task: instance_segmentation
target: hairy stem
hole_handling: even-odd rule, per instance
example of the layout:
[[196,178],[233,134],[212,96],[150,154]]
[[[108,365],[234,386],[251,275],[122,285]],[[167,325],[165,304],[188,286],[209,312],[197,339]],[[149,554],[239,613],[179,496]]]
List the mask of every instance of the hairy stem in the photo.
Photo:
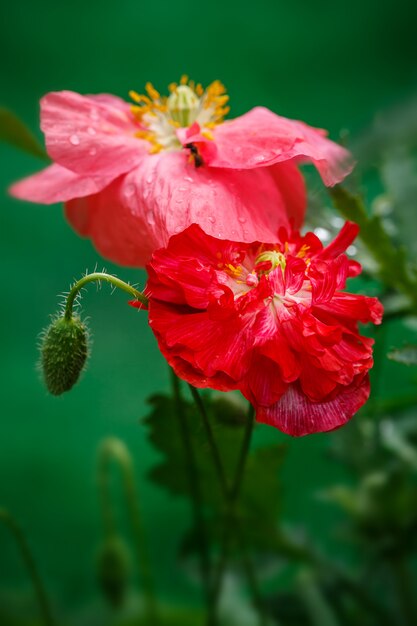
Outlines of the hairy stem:
[[91,282],[97,282],[104,281],[110,283],[116,288],[118,288],[126,292],[135,299],[142,303],[145,307],[149,301],[144,294],[120,279],[104,272],[95,272],[85,276],[75,283],[71,289],[67,298],[65,309],[65,318],[68,322],[72,317],[72,312],[75,300],[81,289]]
[[45,626],[54,626],[55,620],[53,619],[49,600],[43,583],[40,576],[33,556],[23,532],[18,524],[8,511],[0,508],[0,521],[9,529],[13,536],[20,551],[23,560],[32,582],[37,598],[41,615],[43,619]]

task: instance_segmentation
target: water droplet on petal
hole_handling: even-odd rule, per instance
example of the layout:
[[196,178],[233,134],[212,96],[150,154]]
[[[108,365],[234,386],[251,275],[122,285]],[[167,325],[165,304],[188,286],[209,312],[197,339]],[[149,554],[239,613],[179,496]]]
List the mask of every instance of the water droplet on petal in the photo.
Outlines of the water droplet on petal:
[[90,125],[87,129],[87,133],[91,136],[94,136],[96,134],[96,130],[91,126]]
[[183,230],[181,226],[180,227],[179,225],[175,227],[174,232],[177,233],[181,232]]
[[92,147],[91,147],[89,151],[89,155],[94,156],[95,156],[97,152],[97,148],[94,146]]
[[71,144],[75,146],[80,144],[80,139],[78,135],[76,134],[74,134],[70,136],[69,140]]
[[247,219],[243,216],[239,216],[238,219],[238,221],[242,224],[246,223]]
[[92,108],[90,112],[90,118],[93,120],[97,121],[99,118],[100,117],[97,109],[96,108]]
[[211,215],[208,218],[209,221],[214,224],[216,221],[216,220],[215,216]]
[[151,210],[146,213],[146,218],[149,225],[154,225],[155,223],[155,217],[153,211],[152,212]]
[[188,187],[186,186],[180,186],[179,188],[178,186],[178,191],[183,192],[187,191],[188,189]]
[[194,179],[192,177],[188,176],[185,176],[183,177],[184,181],[191,182],[193,182]]
[[131,197],[135,192],[135,187],[134,185],[130,183],[125,186],[124,193],[126,197]]
[[153,177],[154,176],[150,175],[146,178],[147,185],[148,183],[149,185],[153,183]]

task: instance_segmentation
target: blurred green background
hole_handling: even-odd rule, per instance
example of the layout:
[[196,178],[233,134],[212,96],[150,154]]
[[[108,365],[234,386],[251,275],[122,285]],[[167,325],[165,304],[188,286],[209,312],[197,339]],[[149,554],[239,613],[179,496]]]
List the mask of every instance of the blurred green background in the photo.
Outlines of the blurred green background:
[[[46,91],[70,89],[83,93],[110,92],[126,98],[129,89],[141,90],[148,79],[161,91],[184,72],[204,85],[219,77],[229,92],[233,117],[260,103],[281,114],[329,129],[335,140],[345,128],[355,137],[368,127],[380,111],[410,98],[417,90],[416,3],[411,0],[334,2],[330,0],[297,0],[291,4],[280,0],[190,2],[88,1],[24,0],[4,3],[0,11],[1,104],[13,110],[38,133],[38,100]],[[42,167],[42,163],[0,144],[0,230],[3,269],[1,319],[2,415],[0,423],[0,505],[11,509],[26,529],[46,580],[58,605],[86,615],[91,605],[98,604],[94,570],[94,556],[101,530],[95,464],[98,441],[109,435],[121,436],[134,454],[144,514],[157,571],[158,587],[166,598],[188,603],[196,590],[191,581],[174,575],[178,534],[186,525],[188,506],[165,495],[147,482],[146,472],[156,455],[146,443],[140,419],[146,412],[145,397],[168,386],[167,368],[147,327],[146,316],[127,306],[124,296],[105,287],[98,294],[92,285],[83,301],[94,336],[94,347],[87,372],[73,392],[57,399],[47,395],[36,372],[37,336],[57,307],[58,297],[81,272],[103,266],[121,277],[143,285],[144,273],[115,267],[100,258],[88,241],[80,240],[65,223],[60,206],[46,207],[17,202],[7,196],[6,189],[13,181]],[[326,435],[291,441],[277,431],[264,427],[256,436],[291,444],[284,470],[284,519],[307,529],[320,542],[340,551],[340,545],[330,533],[337,513],[313,498],[313,491],[331,483],[339,470],[325,458]],[[15,597],[30,603],[31,591],[15,547],[4,530],[0,528],[0,603]]]

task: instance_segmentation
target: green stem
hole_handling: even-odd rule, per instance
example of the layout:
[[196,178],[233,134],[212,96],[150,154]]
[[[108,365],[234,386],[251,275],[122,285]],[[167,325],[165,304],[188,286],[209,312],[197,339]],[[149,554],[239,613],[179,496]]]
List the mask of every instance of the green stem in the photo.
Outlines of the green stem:
[[157,614],[157,605],[151,568],[147,547],[147,543],[138,502],[133,465],[131,457],[124,443],[115,438],[109,438],[102,443],[99,453],[99,468],[100,484],[105,522],[107,530],[110,534],[114,530],[115,524],[108,493],[109,487],[109,473],[111,461],[115,461],[121,469],[125,497],[129,516],[134,538],[142,590],[145,598],[145,610],[149,626],[153,626],[158,623]]
[[229,489],[223,465],[211,426],[209,418],[204,404],[197,389],[190,384],[189,385],[190,390],[196,405],[201,415],[212,457],[224,497],[227,499],[229,498]]
[[176,414],[179,424],[183,444],[187,478],[189,482],[189,487],[193,511],[194,521],[197,532],[197,537],[199,545],[201,576],[204,584],[208,611],[210,612],[211,593],[210,582],[210,576],[211,568],[207,538],[207,531],[203,514],[203,505],[197,466],[189,430],[187,418],[180,388],[180,381],[171,368],[171,377],[174,399],[176,407]]
[[261,626],[265,625],[265,615],[257,581],[255,573],[246,545],[240,522],[235,515],[235,507],[239,496],[251,440],[253,430],[254,418],[253,408],[250,406],[240,453],[232,486],[229,488],[219,452],[204,404],[196,388],[189,384],[193,398],[202,418],[206,433],[211,453],[223,494],[227,508],[225,516],[225,527],[220,558],[213,586],[213,597],[208,618],[208,626],[212,626],[216,619],[218,601],[224,572],[227,565],[231,530],[233,526],[242,550],[242,561],[247,579],[252,593],[253,600],[259,614]]
[[72,317],[72,312],[75,300],[82,288],[91,282],[101,281],[105,281],[126,292],[145,306],[147,305],[148,301],[147,297],[141,292],[137,290],[129,284],[114,276],[103,272],[95,272],[85,276],[75,283],[72,287],[67,298],[65,309],[65,320],[70,321]]
[[238,498],[245,470],[246,462],[250,447],[254,424],[254,407],[249,403],[249,408],[240,454],[233,483],[229,495],[231,501],[235,502]]
[[23,532],[17,523],[8,511],[0,508],[0,520],[10,531],[14,537],[30,577],[38,600],[39,607],[45,626],[54,626],[55,622],[52,616],[50,605],[46,591],[38,571],[35,561]]

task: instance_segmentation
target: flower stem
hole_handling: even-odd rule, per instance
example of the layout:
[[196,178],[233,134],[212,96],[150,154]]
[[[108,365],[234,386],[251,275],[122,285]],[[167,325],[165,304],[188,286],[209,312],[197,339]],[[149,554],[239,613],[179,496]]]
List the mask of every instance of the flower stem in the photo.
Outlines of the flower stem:
[[213,599],[210,608],[207,625],[215,624],[217,607],[223,576],[227,565],[232,526],[242,550],[242,562],[255,605],[259,614],[261,626],[265,626],[265,615],[257,581],[252,562],[248,553],[244,536],[239,519],[235,516],[235,507],[239,496],[242,483],[253,430],[254,418],[253,408],[250,406],[241,448],[234,478],[231,487],[229,488],[218,449],[204,404],[196,388],[189,384],[193,398],[200,413],[205,428],[210,449],[226,505],[225,522],[221,552],[216,574],[213,585]]
[[204,585],[207,605],[210,613],[211,591],[210,579],[211,567],[209,553],[209,548],[207,538],[207,531],[203,514],[203,505],[199,479],[196,461],[191,439],[184,405],[181,394],[180,380],[171,368],[171,377],[173,393],[176,409],[176,413],[179,425],[183,444],[186,468],[186,472],[189,483],[189,487],[193,511],[194,521],[197,532],[197,537],[199,546],[201,575]]
[[146,538],[137,497],[132,459],[124,443],[115,438],[109,438],[102,443],[99,452],[99,471],[104,517],[107,531],[111,533],[114,529],[115,524],[110,504],[110,499],[108,494],[109,484],[109,471],[111,461],[115,461],[121,469],[125,498],[134,538],[142,588],[145,600],[146,623],[150,626],[155,626],[158,622],[157,616],[158,612],[153,580],[147,546]]
[[249,403],[249,408],[240,454],[233,483],[230,492],[229,497],[232,502],[235,502],[238,498],[244,474],[248,454],[253,431],[254,421],[254,411],[253,406]]
[[65,309],[65,318],[67,321],[71,320],[73,307],[75,300],[82,288],[91,282],[101,281],[105,281],[126,292],[145,306],[147,305],[148,301],[147,297],[141,292],[137,290],[129,284],[114,276],[103,272],[95,272],[85,276],[75,283],[72,287],[67,298]]
[[20,527],[10,513],[4,509],[0,509],[0,520],[10,531],[14,537],[30,577],[38,600],[39,607],[45,626],[54,626],[55,620],[53,619],[49,601],[45,588],[38,571],[35,561],[23,532]]
[[205,406],[196,388],[189,383],[189,387],[195,403],[201,415],[211,453],[222,491],[225,499],[229,499],[229,489],[223,465],[207,413]]

